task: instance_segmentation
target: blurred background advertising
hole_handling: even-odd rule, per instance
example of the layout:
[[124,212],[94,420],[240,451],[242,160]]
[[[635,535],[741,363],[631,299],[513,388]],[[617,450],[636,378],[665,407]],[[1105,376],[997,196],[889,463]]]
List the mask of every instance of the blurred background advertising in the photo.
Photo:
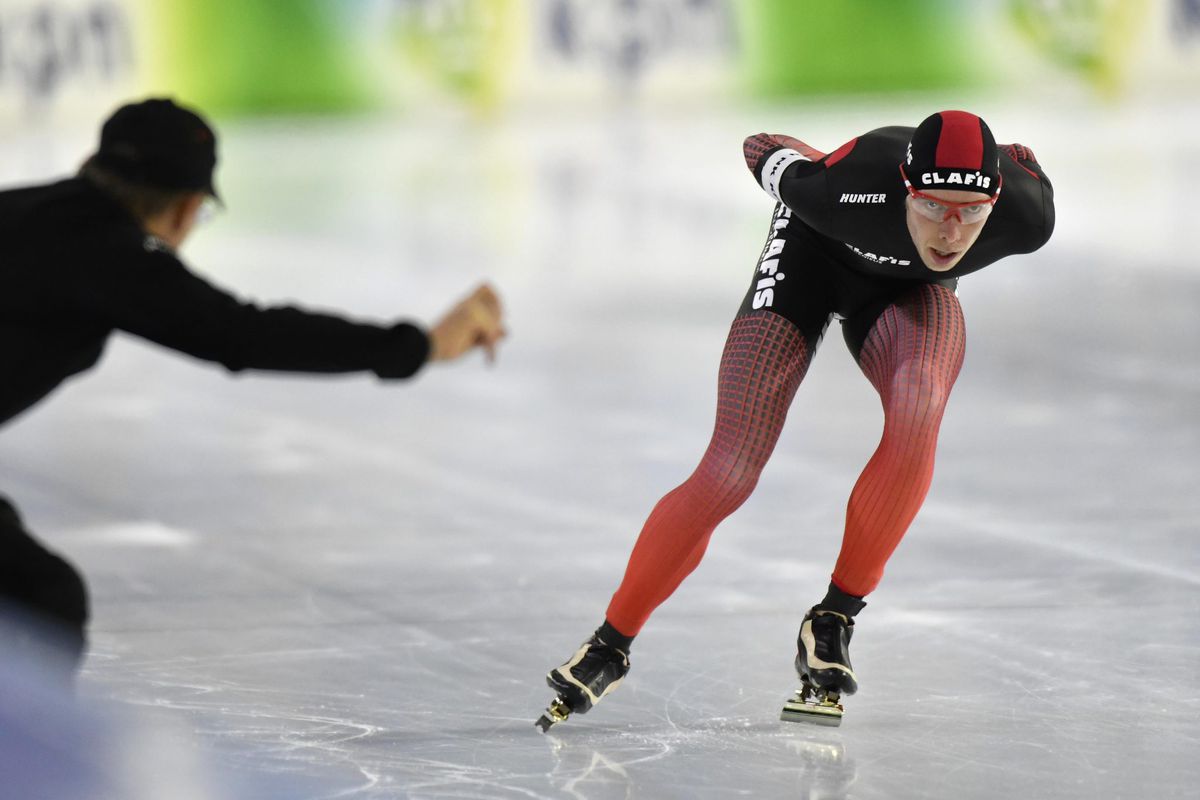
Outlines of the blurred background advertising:
[[890,0],[829,0],[819,3],[796,0],[170,0],[0,0],[0,121],[7,127],[56,119],[93,120],[129,96],[168,92],[220,116],[305,112],[415,111],[448,106],[497,116],[514,110],[630,103],[703,105],[765,99],[954,90],[1024,94],[1089,93],[1114,103],[1141,93],[1194,95],[1200,88],[1200,0]]
[[[204,110],[225,132],[221,176],[241,213],[254,206],[253,188],[265,183],[359,195],[380,180],[371,162],[389,161],[393,183],[421,184],[420,172],[468,146],[480,151],[476,182],[494,187],[509,229],[537,195],[528,177],[545,165],[545,148],[565,162],[585,154],[629,175],[646,167],[639,157],[704,159],[704,188],[694,169],[679,177],[744,209],[759,208],[740,167],[740,138],[760,129],[791,133],[828,152],[856,134],[884,124],[914,124],[936,108],[967,107],[988,119],[1000,142],[1017,140],[1032,146],[1054,176],[1087,175],[1098,159],[1143,153],[1151,141],[1158,157],[1090,182],[1087,218],[1060,215],[1058,241],[1090,248],[1103,233],[1132,222],[1152,227],[1164,219],[1186,233],[1189,207],[1176,201],[1200,167],[1200,146],[1189,122],[1200,118],[1200,0],[825,0],[116,0],[0,0],[0,181],[10,184],[71,172],[92,146],[99,122],[119,104],[133,97],[165,94]],[[1174,261],[1179,249],[1128,237],[1098,247],[1155,262]],[[338,143],[312,137],[356,128]],[[327,177],[302,179],[298,173],[323,169]],[[1072,201],[1070,186],[1062,186],[1059,201]]]

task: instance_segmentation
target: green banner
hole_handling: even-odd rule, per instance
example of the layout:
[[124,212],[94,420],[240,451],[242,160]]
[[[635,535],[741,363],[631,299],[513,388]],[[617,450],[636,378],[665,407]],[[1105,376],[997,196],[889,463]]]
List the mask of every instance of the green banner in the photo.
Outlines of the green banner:
[[977,47],[968,12],[971,4],[941,0],[826,0],[817,3],[800,0],[745,0],[733,4],[738,16],[744,73],[751,91],[770,97],[804,94],[828,94],[952,88],[978,85],[983,75],[983,48]]
[[367,107],[374,99],[360,65],[351,57],[356,39],[347,13],[355,4],[316,0],[182,0],[175,2],[153,2],[145,5],[154,32],[152,41],[154,72],[149,77],[152,84],[171,87],[171,92],[214,113],[317,111],[343,111]]

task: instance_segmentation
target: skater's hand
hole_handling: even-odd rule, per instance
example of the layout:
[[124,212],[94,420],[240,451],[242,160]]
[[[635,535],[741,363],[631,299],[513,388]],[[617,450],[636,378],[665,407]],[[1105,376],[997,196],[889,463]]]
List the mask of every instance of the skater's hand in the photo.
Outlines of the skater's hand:
[[499,297],[489,284],[481,285],[447,312],[428,333],[431,345],[429,361],[454,360],[476,347],[485,349],[489,363],[494,362],[497,344],[508,334],[503,324],[503,311]]
[[775,134],[759,133],[745,139],[743,145],[743,152],[748,168],[757,176],[761,160],[766,153],[778,147],[782,147],[794,150],[800,153],[808,159],[814,161],[824,158],[826,154],[789,135],[783,134]]
[[772,138],[780,145],[786,148],[795,150],[811,161],[818,161],[826,157],[826,153],[822,152],[800,140],[785,134],[771,134]]
[[1002,144],[997,146],[1015,161],[1020,162],[1038,163],[1033,151],[1022,144]]
[[743,143],[743,155],[748,168],[757,178],[759,165],[764,155],[781,145],[772,135],[765,133],[758,133],[746,138]]
[[802,153],[810,148],[803,142],[791,136],[784,134],[772,134],[771,137],[780,145],[786,148],[794,149]]

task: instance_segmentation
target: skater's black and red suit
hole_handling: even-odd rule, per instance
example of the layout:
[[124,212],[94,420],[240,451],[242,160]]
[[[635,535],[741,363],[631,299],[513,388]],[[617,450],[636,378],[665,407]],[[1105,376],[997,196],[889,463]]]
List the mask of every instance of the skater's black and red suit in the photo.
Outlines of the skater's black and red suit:
[[[937,273],[923,264],[906,223],[906,190],[900,170],[914,128],[886,127],[862,135],[826,155],[802,144],[761,134],[746,139],[745,154],[752,173],[779,201],[751,285],[734,320],[721,358],[716,425],[706,452],[692,475],[658,502],[646,522],[607,613],[607,622],[625,636],[635,636],[653,611],[700,562],[715,527],[749,497],[778,439],[789,407],[830,320],[839,317],[848,347],[881,399],[884,412],[883,438],[853,489],[848,504],[843,543],[831,580],[844,593],[860,597],[876,588],[886,563],[920,508],[930,486],[939,424],[964,356],[966,331],[956,291],[957,279],[1009,255],[1032,252],[1047,242],[1054,228],[1053,187],[1030,151],[1021,145],[1000,146],[1001,192],[977,240],[954,269]],[[765,177],[762,171],[782,164],[786,168]],[[806,487],[795,487],[801,503]]]

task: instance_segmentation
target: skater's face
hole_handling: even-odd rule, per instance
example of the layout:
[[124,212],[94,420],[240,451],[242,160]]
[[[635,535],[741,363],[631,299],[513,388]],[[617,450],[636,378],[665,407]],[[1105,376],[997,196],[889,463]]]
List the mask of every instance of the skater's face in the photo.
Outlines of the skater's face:
[[[906,200],[907,227],[924,265],[935,272],[945,272],[954,268],[977,239],[987,221],[988,213],[980,214],[972,209],[986,206],[989,211],[993,199],[988,194],[958,190],[928,190],[918,196],[909,196]],[[968,206],[959,213],[954,206],[939,206],[937,200],[951,204],[978,203],[978,206]],[[918,209],[918,203],[923,203],[925,207]]]

